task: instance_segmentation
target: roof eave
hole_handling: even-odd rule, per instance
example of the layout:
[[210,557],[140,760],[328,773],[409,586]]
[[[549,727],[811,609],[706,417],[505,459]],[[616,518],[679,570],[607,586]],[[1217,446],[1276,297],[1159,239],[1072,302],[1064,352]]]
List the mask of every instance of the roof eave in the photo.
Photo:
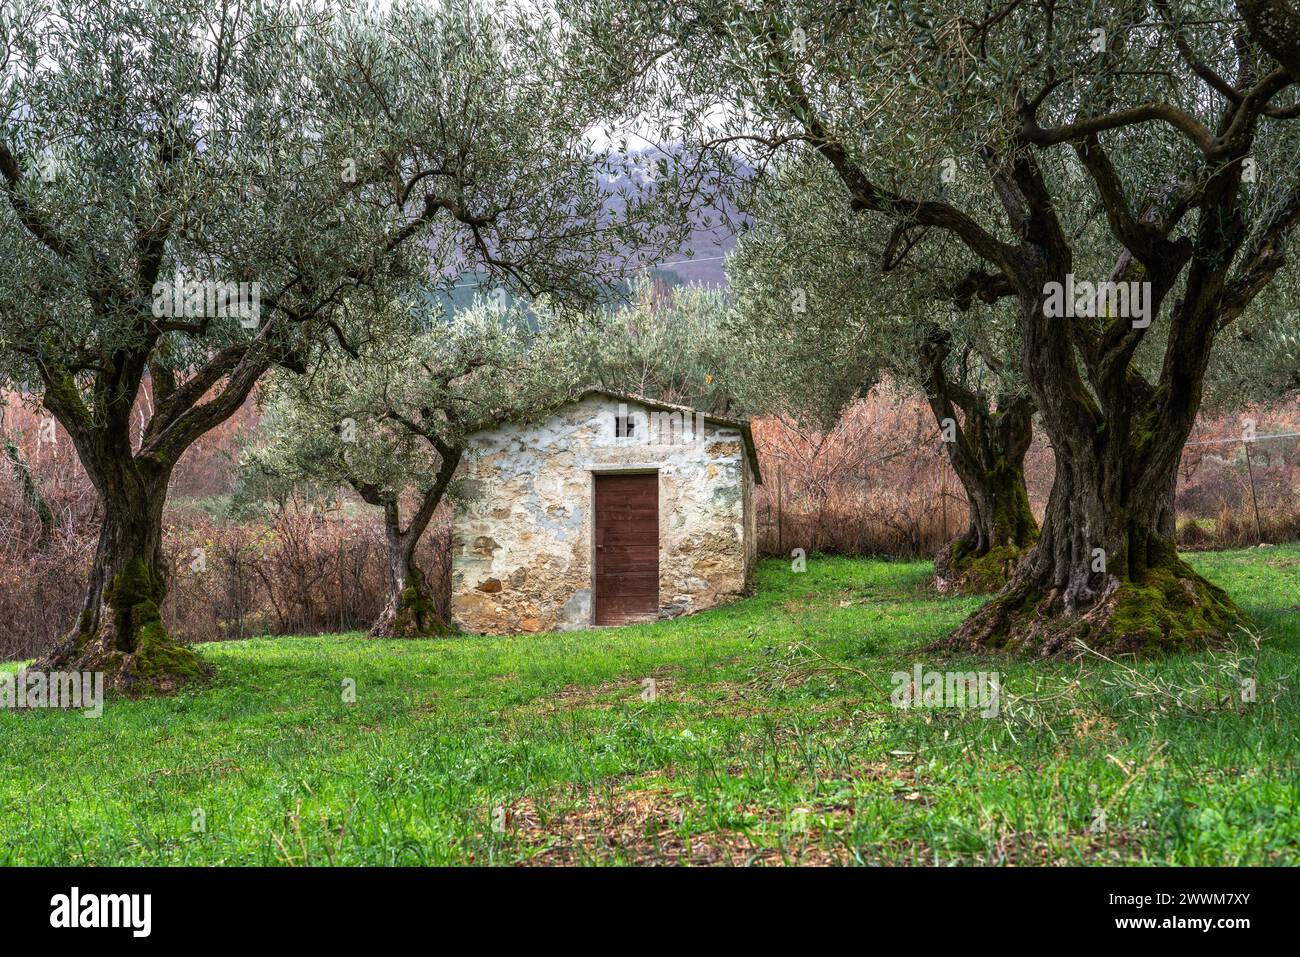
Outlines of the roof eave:
[[662,410],[702,415],[705,421],[739,430],[745,445],[746,456],[756,485],[762,485],[762,477],[750,421],[743,419],[736,419],[716,415],[687,406],[664,402],[631,393],[625,393],[598,386],[590,386],[580,391],[573,401],[579,401],[592,394],[599,394],[627,402],[631,402]]

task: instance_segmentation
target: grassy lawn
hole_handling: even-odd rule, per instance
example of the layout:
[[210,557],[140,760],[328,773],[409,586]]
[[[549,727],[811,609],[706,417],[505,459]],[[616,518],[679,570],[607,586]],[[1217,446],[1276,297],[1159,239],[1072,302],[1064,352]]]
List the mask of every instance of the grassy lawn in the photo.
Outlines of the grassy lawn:
[[[929,564],[813,558],[802,575],[773,560],[761,566],[757,597],[733,606],[666,623],[580,633],[407,642],[367,640],[355,635],[250,640],[201,647],[220,672],[213,686],[166,700],[108,702],[100,719],[59,712],[0,713],[0,864],[383,864],[707,862],[1260,864],[1300,860],[1300,691],[1300,546],[1192,556],[1193,565],[1238,598],[1264,640],[1258,652],[1244,635],[1238,653],[1193,656],[1131,667],[1094,660],[1052,665],[1001,660],[944,663],[912,651],[955,625],[979,600],[938,598],[924,587]],[[890,674],[918,663],[958,670],[999,670],[1002,712],[893,708]],[[1254,676],[1257,700],[1241,702],[1240,678]],[[344,680],[355,681],[355,704],[343,701]],[[642,700],[651,676],[656,699]]]

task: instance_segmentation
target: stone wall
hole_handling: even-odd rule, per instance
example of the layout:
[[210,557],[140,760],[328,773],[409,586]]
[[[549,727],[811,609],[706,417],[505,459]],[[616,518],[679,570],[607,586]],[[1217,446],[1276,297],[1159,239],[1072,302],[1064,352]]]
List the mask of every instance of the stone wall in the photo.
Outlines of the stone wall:
[[[510,424],[471,435],[460,471],[453,541],[452,614],[456,624],[467,632],[497,634],[591,627],[593,538],[592,528],[593,472],[657,471],[659,475],[660,615],[666,617],[696,611],[745,593],[756,550],[750,469],[740,430],[709,421],[687,420],[683,436],[680,417],[667,421],[645,408],[595,394],[535,422]],[[616,437],[614,418],[626,412],[639,425],[631,438]]]

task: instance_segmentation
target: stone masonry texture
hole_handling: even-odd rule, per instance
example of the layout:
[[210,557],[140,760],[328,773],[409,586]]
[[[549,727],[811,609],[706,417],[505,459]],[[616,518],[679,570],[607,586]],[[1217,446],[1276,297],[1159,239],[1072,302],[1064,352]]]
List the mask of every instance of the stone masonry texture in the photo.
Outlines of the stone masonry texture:
[[[659,615],[665,618],[701,610],[746,594],[756,553],[751,471],[740,429],[678,413],[660,411],[600,393],[594,393],[532,422],[509,423],[471,435],[458,476],[453,536],[452,617],[458,626],[469,633],[502,634],[585,628],[592,625],[593,517],[593,475],[601,473],[657,472],[659,495]],[[623,414],[635,422],[632,436],[619,436],[614,419]]]

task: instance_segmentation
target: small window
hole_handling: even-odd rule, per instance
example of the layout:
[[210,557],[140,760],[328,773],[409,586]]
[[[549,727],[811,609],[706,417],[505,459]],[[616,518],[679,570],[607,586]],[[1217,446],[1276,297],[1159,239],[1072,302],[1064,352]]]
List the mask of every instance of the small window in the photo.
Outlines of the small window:
[[635,419],[631,416],[621,416],[615,415],[615,433],[617,438],[628,438],[633,437],[635,429]]

